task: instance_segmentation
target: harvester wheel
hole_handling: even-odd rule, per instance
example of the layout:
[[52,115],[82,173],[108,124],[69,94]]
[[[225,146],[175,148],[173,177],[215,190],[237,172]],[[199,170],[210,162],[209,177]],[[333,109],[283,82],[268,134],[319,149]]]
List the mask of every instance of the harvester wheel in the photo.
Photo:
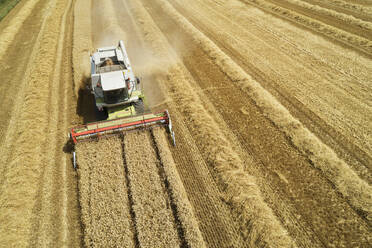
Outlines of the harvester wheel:
[[136,102],[134,102],[134,105],[133,103],[136,113],[137,114],[143,114],[144,112],[144,104],[142,99],[140,99]]
[[106,110],[104,109],[101,111],[97,109],[99,108],[95,107],[95,113],[97,122],[98,121],[106,120],[108,118],[108,114]]

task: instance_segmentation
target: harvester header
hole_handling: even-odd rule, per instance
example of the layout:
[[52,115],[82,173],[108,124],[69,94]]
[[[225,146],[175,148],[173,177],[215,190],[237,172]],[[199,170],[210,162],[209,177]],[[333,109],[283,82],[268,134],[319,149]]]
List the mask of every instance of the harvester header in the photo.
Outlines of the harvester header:
[[168,111],[164,110],[165,111],[153,114],[151,113],[129,117],[115,119],[113,120],[102,121],[90,123],[76,127],[72,128],[70,132],[70,136],[75,144],[79,141],[84,140],[88,138],[93,138],[116,133],[138,129],[143,129],[151,127],[157,125],[164,125],[169,133],[172,139],[174,146],[175,144],[175,137],[170,117]]

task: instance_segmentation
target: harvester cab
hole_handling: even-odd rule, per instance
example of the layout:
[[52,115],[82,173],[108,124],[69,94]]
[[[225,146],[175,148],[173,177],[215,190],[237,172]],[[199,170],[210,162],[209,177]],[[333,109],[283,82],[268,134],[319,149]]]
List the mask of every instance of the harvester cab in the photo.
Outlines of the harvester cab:
[[[106,47],[100,48],[90,57],[91,67],[91,92],[94,96],[95,100],[95,107],[97,115],[97,122],[90,123],[77,127],[71,129],[69,135],[75,144],[79,141],[89,138],[118,133],[129,130],[149,128],[155,125],[165,125],[175,146],[175,138],[168,109],[158,113],[151,113],[145,105],[145,97],[139,79],[134,75],[123,41],[119,41],[118,46]],[[74,167],[76,167],[75,158],[75,153],[73,153],[74,163]]]

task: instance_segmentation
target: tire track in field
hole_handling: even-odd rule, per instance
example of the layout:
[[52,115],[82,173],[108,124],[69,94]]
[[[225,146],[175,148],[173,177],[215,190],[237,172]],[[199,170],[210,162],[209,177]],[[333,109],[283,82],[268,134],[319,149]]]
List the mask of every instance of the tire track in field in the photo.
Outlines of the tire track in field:
[[60,184],[55,184],[54,190],[61,206],[60,210],[55,214],[58,219],[60,226],[68,226],[60,233],[59,238],[61,244],[69,247],[74,246],[82,246],[82,230],[80,216],[80,208],[78,204],[78,190],[76,176],[76,172],[71,165],[71,157],[66,148],[69,141],[69,138],[65,136],[67,130],[69,129],[71,120],[70,109],[75,106],[70,102],[76,102],[73,92],[74,92],[73,81],[72,50],[73,42],[74,20],[73,14],[75,1],[74,0],[68,17],[68,22],[64,47],[63,54],[69,58],[64,60],[63,71],[63,76],[60,82],[62,84],[61,89],[61,93],[63,96],[61,103],[63,107],[61,119],[62,118],[64,124],[60,131],[60,147],[63,147],[64,155],[62,153],[60,167],[56,176],[56,181],[61,180]]

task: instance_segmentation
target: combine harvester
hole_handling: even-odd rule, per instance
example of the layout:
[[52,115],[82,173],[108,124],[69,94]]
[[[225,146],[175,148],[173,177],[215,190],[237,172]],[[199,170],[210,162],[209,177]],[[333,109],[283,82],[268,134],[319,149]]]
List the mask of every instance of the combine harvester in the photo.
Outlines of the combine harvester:
[[[145,97],[139,79],[134,75],[123,41],[119,41],[118,46],[100,48],[90,57],[91,63],[91,84],[90,89],[95,98],[97,122],[90,123],[80,126],[71,129],[69,135],[74,143],[91,138],[99,138],[100,136],[120,133],[120,132],[138,129],[146,129],[156,125],[161,125],[166,126],[175,146],[175,135],[172,129],[171,119],[167,110],[157,113],[153,113],[149,112],[147,106],[145,109]],[[74,168],[76,168],[76,155],[73,151],[73,158]]]

